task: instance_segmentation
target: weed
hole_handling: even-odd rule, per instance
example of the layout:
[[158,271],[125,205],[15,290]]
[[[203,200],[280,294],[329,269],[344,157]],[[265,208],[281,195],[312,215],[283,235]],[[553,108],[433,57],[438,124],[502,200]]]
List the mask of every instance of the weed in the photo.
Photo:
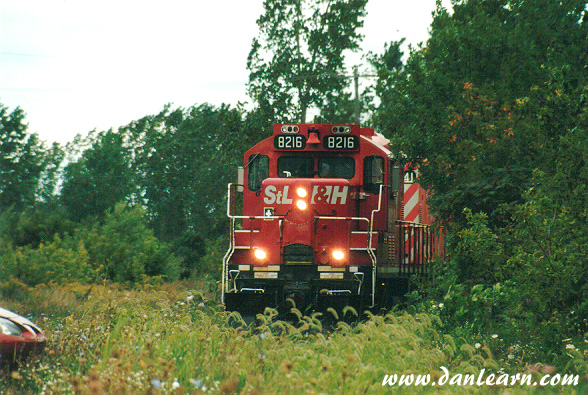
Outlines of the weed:
[[[237,314],[224,312],[200,289],[191,288],[187,282],[152,286],[139,290],[115,286],[54,285],[27,289],[28,299],[20,301],[20,308],[34,312],[33,319],[45,328],[49,343],[44,354],[23,364],[15,374],[5,373],[0,380],[1,394],[225,394],[323,393],[328,394],[403,392],[408,388],[382,386],[383,377],[392,374],[430,374],[435,381],[443,374],[439,367],[444,366],[453,374],[499,373],[507,361],[495,361],[492,349],[499,339],[467,339],[444,333],[439,318],[433,314],[390,313],[384,316],[367,314],[368,318],[352,325],[340,321],[328,331],[322,327],[320,315],[292,314],[297,319],[291,322],[279,321],[274,310],[268,309],[248,328]],[[493,393],[494,389],[484,386],[411,387],[418,393]],[[570,348],[569,370],[581,374],[583,381],[587,376],[587,364],[582,353]],[[524,365],[515,365],[539,376],[549,373],[550,365]],[[509,394],[526,393],[526,387],[507,388]],[[512,348],[512,353],[519,359],[523,350]],[[574,387],[564,388],[562,393],[574,393]]]

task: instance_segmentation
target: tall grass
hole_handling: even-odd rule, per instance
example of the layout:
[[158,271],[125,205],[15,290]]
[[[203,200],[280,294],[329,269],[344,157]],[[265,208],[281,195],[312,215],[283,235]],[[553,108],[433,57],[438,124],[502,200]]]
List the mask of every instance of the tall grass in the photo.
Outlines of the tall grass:
[[[248,328],[238,314],[224,312],[217,306],[213,295],[207,295],[194,285],[170,284],[155,288],[133,290],[112,286],[83,286],[79,285],[40,287],[28,290],[25,298],[18,302],[2,301],[2,305],[21,313],[32,312],[32,319],[45,328],[49,343],[43,354],[26,362],[15,372],[5,371],[0,383],[0,394],[203,394],[369,394],[392,393],[502,393],[517,394],[528,393],[529,387],[490,388],[485,386],[405,387],[382,386],[383,377],[390,374],[430,374],[434,381],[442,375],[441,366],[445,366],[453,374],[477,374],[483,369],[496,373],[506,366],[523,373],[526,367],[494,359],[489,344],[470,344],[467,339],[456,339],[443,332],[442,324],[435,315],[396,313],[374,316],[355,324],[340,322],[326,329],[319,314],[308,317],[298,314],[297,322],[277,321],[275,311],[268,309]],[[575,387],[563,387],[557,393],[582,393]],[[574,360],[581,371],[586,365],[581,354]]]

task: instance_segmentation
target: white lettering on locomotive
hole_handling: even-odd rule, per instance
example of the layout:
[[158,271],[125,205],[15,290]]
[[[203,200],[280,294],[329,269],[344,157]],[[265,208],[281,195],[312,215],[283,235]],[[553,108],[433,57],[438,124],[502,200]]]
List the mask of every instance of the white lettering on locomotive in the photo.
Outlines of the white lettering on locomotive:
[[346,203],[347,195],[347,186],[342,187],[341,191],[339,191],[339,186],[334,186],[333,191],[331,195],[331,204],[337,204],[337,200],[340,199],[340,204],[344,205]]
[[[311,197],[311,204],[315,204],[320,202],[328,204],[339,204],[343,205],[346,204],[348,193],[348,186],[314,185]],[[265,195],[263,200],[265,204],[292,204],[293,199],[289,197],[289,186],[284,186],[282,190],[278,190],[276,186],[272,185],[267,185],[264,191]]]
[[348,189],[347,185],[340,188],[340,186],[321,186],[315,185],[312,193],[311,204],[314,204],[318,202],[324,202],[328,204],[340,204],[344,205],[346,202]]
[[288,197],[289,186],[284,186],[283,191],[278,191],[274,185],[268,185],[265,189],[264,203],[269,204],[292,204],[292,199]]

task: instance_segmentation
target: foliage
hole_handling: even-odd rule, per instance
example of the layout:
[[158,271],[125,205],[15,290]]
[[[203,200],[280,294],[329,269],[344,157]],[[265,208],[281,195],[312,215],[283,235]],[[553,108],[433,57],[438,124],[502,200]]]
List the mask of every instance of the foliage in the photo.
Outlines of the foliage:
[[59,143],[54,142],[49,149],[45,149],[44,153],[45,159],[43,165],[43,170],[40,175],[36,191],[36,206],[42,206],[49,210],[59,211],[60,187],[63,179],[62,168],[65,158],[66,153],[63,147]]
[[4,237],[17,247],[29,246],[33,248],[38,248],[41,243],[47,244],[52,242],[55,235],[64,235],[72,232],[75,227],[74,223],[66,218],[63,212],[57,209],[35,208],[30,208],[20,212],[13,209],[9,209],[0,215],[0,237]]
[[[137,208],[130,209],[121,203],[111,212],[106,214],[103,224],[93,219],[72,228],[69,222],[60,223],[55,221],[55,216],[50,216],[37,223],[37,228],[29,228],[32,219],[41,218],[34,213],[29,217],[23,214],[11,231],[0,232],[0,278],[7,280],[13,278],[30,286],[48,283],[52,281],[59,283],[75,281],[85,283],[93,283],[105,280],[129,284],[141,283],[152,277],[160,276],[168,280],[176,280],[180,274],[180,259],[173,255],[170,246],[159,241],[148,227],[143,211]],[[46,228],[53,226],[52,233]]]
[[77,240],[69,236],[69,232],[73,231],[74,225],[56,211],[48,211],[40,209],[30,209],[18,214],[13,210],[9,210],[0,215],[0,221],[4,226],[0,230],[0,276],[5,282],[3,287],[15,281],[30,285],[35,285],[52,281],[88,281],[94,276],[83,241]]
[[421,183],[435,191],[433,206],[442,219],[459,225],[464,223],[463,207],[486,212],[492,225],[503,226],[526,188],[532,172],[536,168],[546,170],[556,158],[553,151],[559,142],[558,138],[572,128],[584,101],[588,77],[584,66],[587,60],[588,26],[582,22],[585,1],[558,2],[547,0],[532,2],[500,0],[496,1],[455,1],[452,14],[438,5],[431,28],[431,36],[424,47],[412,53],[401,71],[395,63],[379,69],[380,79],[378,93],[381,100],[375,119],[385,133],[402,137],[402,150],[411,162],[420,164]]
[[424,45],[411,53],[405,65],[398,65],[399,51],[392,44],[381,57],[374,58],[380,76],[376,91],[381,102],[374,118],[376,124],[397,144],[396,151],[405,155],[407,160],[419,165],[420,183],[434,192],[427,198],[432,210],[446,225],[449,262],[436,263],[433,283],[427,289],[431,298],[444,306],[442,318],[454,331],[487,335],[496,330],[504,339],[531,347],[534,356],[551,362],[565,359],[566,341],[581,342],[588,327],[579,317],[584,313],[586,257],[581,247],[586,245],[586,170],[588,74],[588,29],[585,1],[560,2],[549,0],[533,2],[513,0],[481,1],[453,1],[453,12],[446,11],[439,3],[431,27],[431,37]]
[[83,240],[86,246],[91,260],[100,278],[120,283],[132,284],[141,282],[145,276],[163,276],[170,280],[178,279],[179,273],[178,260],[174,258],[168,245],[161,243],[154,235],[152,230],[148,228],[142,209],[127,209],[124,204],[117,204],[113,211],[107,214],[103,225],[96,223],[79,230],[75,237]]
[[[39,159],[38,171],[27,192],[22,190],[18,201],[9,197],[16,189],[4,188],[0,233],[11,250],[23,249],[29,265],[35,257],[60,261],[52,264],[68,267],[89,252],[93,273],[90,277],[99,275],[114,281],[142,281],[142,276],[164,275],[170,280],[180,274],[185,278],[203,270],[198,268],[200,257],[206,254],[204,239],[217,237],[225,231],[226,185],[235,176],[226,168],[236,168],[245,149],[259,139],[259,124],[252,114],[243,119],[243,109],[224,106],[218,108],[205,104],[186,109],[165,107],[162,113],[135,121],[117,131],[92,132],[86,137],[79,136],[63,150],[57,144],[45,152],[34,135],[27,137],[23,112],[19,109],[3,118],[8,134],[8,126],[19,129],[10,133],[12,139],[18,135],[21,140],[3,139],[3,150],[16,149],[22,157],[7,154],[20,168],[27,164],[26,154],[36,147],[31,157]],[[164,259],[161,254],[173,255],[170,248],[164,253],[158,246],[164,245],[157,240],[147,241],[145,252],[135,254],[131,245],[138,242],[130,237],[117,237],[130,223],[143,221],[143,213],[108,234],[109,224],[118,202],[125,202],[131,207],[144,207],[149,226],[157,238],[173,245],[176,258]],[[21,171],[24,175],[34,173],[32,167],[3,174],[0,181],[17,185],[9,178]],[[105,259],[104,254],[119,253],[118,258]],[[60,162],[67,156],[68,165],[61,169]],[[101,252],[91,249],[99,245],[99,240],[103,243]],[[105,243],[119,244],[108,251]],[[33,284],[40,280],[34,276],[27,279]],[[60,253],[48,254],[48,248],[53,248]],[[61,175],[63,179],[60,189],[56,190]],[[135,228],[140,235],[148,229]],[[85,274],[78,281],[89,281]],[[69,256],[78,250],[80,257]],[[30,208],[24,211],[25,199]],[[81,250],[79,240],[87,250]],[[73,271],[71,276],[76,277],[79,272]],[[26,187],[23,180],[18,188]],[[39,256],[41,246],[46,250]],[[46,262],[35,267],[45,267]],[[17,273],[16,279],[25,275]],[[113,272],[117,266],[120,273]]]
[[198,273],[203,274],[209,274],[214,279],[221,279],[221,270],[222,266],[221,264],[223,257],[227,251],[227,247],[229,243],[226,236],[223,236],[216,239],[206,239],[206,253],[202,258],[199,267]]
[[41,185],[45,187],[41,195],[47,197],[54,174],[52,172],[61,161],[60,150],[59,146],[55,145],[49,151],[39,139],[37,134],[28,132],[28,126],[25,121],[25,112],[18,107],[12,111],[0,103],[0,213],[11,207],[20,210],[33,205],[36,199],[40,181],[44,181]]
[[254,38],[247,62],[247,67],[250,72],[248,91],[250,96],[267,118],[274,122],[291,122],[296,119],[306,123],[308,110],[314,106],[320,109],[333,103],[325,100],[341,99],[343,103],[349,103],[348,97],[340,94],[345,86],[344,71],[344,51],[358,49],[361,36],[357,29],[362,26],[367,0],[319,1],[265,0],[264,5],[264,12],[257,21],[260,33],[259,38]]
[[36,285],[50,281],[62,283],[73,281],[87,282],[94,278],[95,270],[90,263],[89,255],[82,242],[76,245],[71,244],[76,241],[69,238],[63,240],[57,235],[52,242],[46,245],[41,243],[38,248],[24,247],[17,248],[11,260],[10,253],[3,256],[4,269],[9,275],[3,278],[9,278],[13,276],[24,283],[30,285]]
[[192,230],[188,230],[181,236],[175,240],[171,248],[173,249],[175,255],[182,258],[183,261],[181,269],[180,278],[184,279],[189,278],[202,269],[202,266],[200,262],[201,257],[206,253],[206,241],[202,236],[197,234]]
[[519,201],[523,191],[528,188],[532,169],[536,166],[545,167],[551,158],[545,147],[547,138],[527,123],[526,99],[520,99],[512,106],[502,102],[495,94],[485,98],[478,88],[469,83],[465,83],[460,99],[456,101],[455,107],[451,106],[447,107],[447,124],[441,126],[439,132],[434,138],[437,145],[444,148],[433,151],[422,168],[425,175],[435,186],[435,193],[431,201],[442,218],[451,218],[457,224],[464,214],[457,212],[458,208],[469,207],[475,211],[485,211],[490,217],[493,224],[499,224],[505,215],[509,215],[513,205]]
[[449,261],[436,261],[433,267],[433,281],[435,285],[429,296],[434,300],[441,300],[444,306],[441,316],[451,329],[461,327],[473,333],[492,333],[502,320],[501,316],[508,302],[510,278],[503,268],[506,258],[501,241],[489,228],[487,216],[483,213],[474,213],[466,208],[465,213],[467,225],[454,235],[450,235],[446,241],[452,254]]
[[242,127],[242,116],[240,110],[224,106],[217,108],[206,104],[185,109],[180,108],[172,110],[167,106],[159,115],[146,117],[122,128],[121,133],[127,135],[134,152],[134,167],[138,174],[142,202],[145,206],[152,226],[156,235],[164,240],[172,242],[186,232],[190,231],[202,236],[220,233],[224,227],[226,185],[234,176],[228,169],[235,169],[239,161],[238,154],[244,152],[243,141],[247,139],[247,134]]
[[[30,290],[29,297],[23,300],[17,312],[27,315],[45,328],[49,339],[47,350],[37,361],[21,367],[17,374],[1,377],[2,387],[16,393],[171,393],[253,393],[264,394],[287,393],[380,393],[384,391],[406,394],[407,388],[382,384],[386,375],[430,374],[430,380],[438,381],[443,373],[438,367],[443,366],[452,374],[478,376],[483,368],[486,374],[520,373],[531,374],[536,381],[554,366],[542,364],[527,366],[512,359],[495,359],[494,349],[502,339],[493,337],[460,339],[444,332],[437,317],[431,314],[390,313],[384,316],[371,316],[363,322],[352,325],[341,322],[331,331],[321,329],[321,316],[301,316],[298,322],[277,321],[275,311],[268,309],[249,329],[238,324],[239,316],[213,309],[214,301],[192,286],[168,286],[140,291],[100,286],[88,287],[72,284],[66,287],[39,287]],[[496,388],[487,386],[446,385],[410,386],[421,393],[495,394]],[[579,351],[569,356],[569,366],[562,366],[563,373],[580,373],[582,383],[586,380],[586,361]],[[582,385],[552,388],[558,393],[578,393]],[[514,394],[529,393],[527,386],[508,386],[508,392]],[[551,388],[545,387],[542,392],[550,393]],[[498,369],[510,365],[509,371]]]
[[501,268],[506,258],[503,252],[503,248],[497,236],[489,230],[487,216],[483,213],[474,213],[470,210],[466,208],[465,213],[469,226],[458,231],[455,235],[451,235],[447,241],[452,248],[451,263],[455,265],[457,278],[462,282],[469,283],[470,285],[481,284],[493,284],[499,282],[504,279]]
[[61,191],[61,199],[65,208],[73,219],[79,221],[88,216],[94,216],[99,217],[114,206],[118,201],[131,201],[135,191],[134,186],[133,172],[131,166],[131,152],[124,144],[124,136],[111,130],[107,132],[96,133],[88,137],[92,146],[84,150],[79,160],[70,163],[65,167],[63,185]]
[[434,287],[431,293],[433,299],[442,300],[445,308],[442,317],[451,327],[468,329],[471,333],[499,333],[511,342],[529,346],[535,355],[551,363],[563,360],[571,342],[583,342],[588,326],[585,320],[588,286],[584,275],[588,269],[588,258],[583,248],[588,242],[587,184],[588,144],[586,131],[579,126],[561,139],[560,152],[561,159],[550,174],[536,171],[531,181],[532,186],[523,195],[523,202],[514,207],[516,221],[512,227],[497,234],[490,230],[486,215],[465,210],[467,225],[448,238],[452,259],[435,265]]
[[588,331],[588,324],[584,321],[587,306],[585,301],[588,294],[588,285],[585,274],[588,269],[588,257],[585,247],[588,242],[588,194],[586,188],[588,180],[588,129],[585,122],[562,138],[559,154],[561,160],[550,174],[537,171],[533,179],[533,187],[524,194],[524,203],[519,206],[516,213],[517,223],[512,233],[514,248],[507,268],[517,282],[527,284],[519,290],[521,302],[515,307],[518,313],[524,315],[533,315],[538,323],[546,324],[550,322],[564,337],[582,335]]
[[381,104],[374,113],[372,117],[375,124],[381,131],[385,131],[389,134],[398,134],[400,133],[395,122],[390,122],[394,117],[395,108],[396,108],[395,100],[405,100],[407,98],[397,97],[396,92],[396,82],[400,77],[404,67],[402,60],[403,54],[400,48],[406,39],[402,39],[398,41],[386,43],[383,54],[377,54],[371,53],[368,57],[371,64],[377,71],[377,80],[374,88],[376,96],[380,99]]

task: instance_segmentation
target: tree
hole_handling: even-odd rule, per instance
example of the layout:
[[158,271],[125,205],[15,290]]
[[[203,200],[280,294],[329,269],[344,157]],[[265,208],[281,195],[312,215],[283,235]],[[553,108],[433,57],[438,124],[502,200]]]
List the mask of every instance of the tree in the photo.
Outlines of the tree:
[[142,282],[145,276],[163,276],[170,280],[174,280],[178,278],[180,270],[177,258],[173,255],[170,246],[158,240],[153,233],[153,230],[148,228],[143,210],[139,207],[129,208],[123,203],[115,205],[111,212],[106,212],[103,225],[96,222],[86,229],[81,227],[75,237],[83,240],[92,264],[97,271],[99,276],[115,282],[132,284]]
[[247,63],[247,67],[250,72],[248,91],[250,96],[272,122],[299,120],[306,123],[308,110],[314,106],[322,108],[330,96],[341,94],[347,82],[341,77],[344,73],[344,50],[357,50],[362,37],[357,31],[363,24],[367,0],[314,1],[292,0],[265,0],[264,5],[265,12],[257,21],[260,31],[260,36],[254,39]]
[[43,165],[43,170],[40,177],[37,193],[37,201],[41,203],[50,210],[57,210],[59,203],[59,187],[62,180],[63,173],[62,163],[64,162],[65,152],[63,148],[59,143],[56,142],[51,145],[51,147],[45,150],[45,159]]
[[25,122],[25,112],[18,107],[10,113],[8,108],[0,103],[0,213],[13,205],[16,210],[20,210],[35,203],[40,177],[47,164],[48,154],[44,146],[40,141],[37,134],[28,132],[28,126]]
[[28,246],[34,249],[39,247],[42,243],[46,244],[51,243],[56,235],[64,235],[72,232],[74,228],[74,224],[65,217],[60,209],[44,207],[47,209],[41,208],[28,208],[20,212],[16,212],[12,209],[7,210],[0,215],[0,238],[3,238],[16,247],[21,247]]
[[431,37],[423,48],[412,53],[405,66],[387,85],[395,89],[380,89],[381,103],[376,118],[385,133],[402,141],[402,150],[412,162],[421,164],[421,182],[433,190],[436,213],[456,224],[464,219],[463,207],[488,213],[491,227],[512,216],[512,208],[519,202],[535,168],[547,170],[557,158],[556,153],[560,137],[569,131],[578,115],[588,76],[585,65],[588,61],[588,25],[584,22],[585,1],[558,2],[551,0],[532,2],[516,0],[500,0],[488,1],[470,0],[455,2],[452,15],[439,5],[431,27]]
[[381,130],[386,130],[390,134],[398,134],[399,132],[396,127],[394,112],[397,108],[395,100],[406,100],[406,98],[397,96],[395,90],[396,89],[395,82],[402,73],[404,66],[402,61],[403,53],[400,48],[406,39],[401,39],[400,41],[392,42],[386,44],[382,55],[370,53],[369,58],[370,62],[377,72],[377,81],[375,87],[375,93],[381,103],[378,109],[373,116],[373,120],[376,127]]
[[410,161],[420,164],[420,182],[433,190],[427,201],[441,218],[452,220],[446,239],[450,260],[431,265],[434,283],[427,288],[435,298],[444,299],[443,315],[455,326],[478,333],[501,333],[505,345],[515,341],[533,345],[538,359],[561,355],[563,338],[581,336],[588,328],[584,318],[588,311],[588,283],[584,280],[588,262],[584,247],[588,241],[587,213],[588,113],[588,22],[586,1],[469,0],[453,2],[453,14],[439,7],[434,16],[430,38],[424,47],[412,53],[402,70],[388,74],[394,77],[377,93],[383,93],[376,120],[397,143]]
[[92,143],[91,147],[85,150],[77,162],[71,163],[65,168],[63,186],[61,192],[61,200],[72,218],[78,221],[88,216],[103,216],[106,210],[112,209],[116,203],[123,201],[128,202],[132,201],[135,190],[134,172],[131,166],[131,152],[125,145],[122,134],[110,130],[90,136]]
[[144,118],[123,128],[123,133],[127,135],[134,150],[134,167],[138,173],[142,199],[156,235],[167,241],[183,238],[183,234],[189,230],[198,235],[222,232],[219,228],[224,223],[226,214],[225,196],[227,183],[234,180],[235,175],[233,171],[241,161],[248,135],[244,130],[241,110],[224,105],[217,108],[206,103],[186,109],[178,108],[173,110],[167,105],[159,115]]

